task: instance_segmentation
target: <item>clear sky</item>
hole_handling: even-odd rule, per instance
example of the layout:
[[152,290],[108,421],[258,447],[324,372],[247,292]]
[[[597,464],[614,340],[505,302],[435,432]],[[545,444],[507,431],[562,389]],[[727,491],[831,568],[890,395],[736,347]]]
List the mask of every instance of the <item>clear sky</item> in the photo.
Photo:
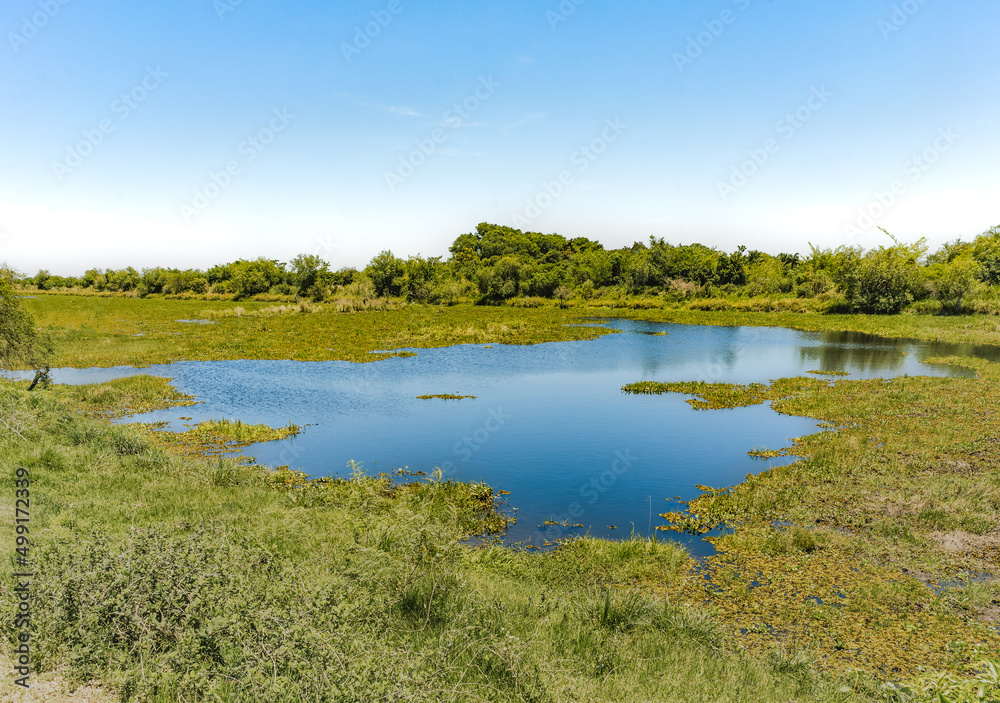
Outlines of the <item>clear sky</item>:
[[600,240],[610,249],[659,235],[674,243],[700,242],[729,251],[741,244],[772,252],[887,242],[878,225],[909,242],[926,235],[932,247],[1000,225],[1000,5],[994,0],[844,0],[826,3],[785,0],[715,0],[708,2],[565,0],[364,0],[350,3],[309,0],[136,0],[6,0],[0,12],[0,261],[30,274],[41,267],[66,276],[96,267],[199,266],[261,255],[286,261],[300,253],[318,253],[335,266],[362,266],[383,248],[400,255],[446,255],[451,240],[483,221]]

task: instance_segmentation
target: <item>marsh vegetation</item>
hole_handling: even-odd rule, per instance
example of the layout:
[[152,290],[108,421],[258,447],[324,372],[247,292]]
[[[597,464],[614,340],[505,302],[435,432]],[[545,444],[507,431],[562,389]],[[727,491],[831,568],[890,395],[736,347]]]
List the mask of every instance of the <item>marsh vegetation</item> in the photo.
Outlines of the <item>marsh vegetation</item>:
[[[575,700],[978,700],[997,695],[995,652],[999,650],[1000,484],[996,434],[1000,373],[991,361],[966,357],[941,360],[969,371],[967,376],[875,379],[801,377],[754,385],[665,383],[635,377],[631,391],[642,394],[684,393],[705,413],[768,402],[779,413],[819,419],[835,430],[801,437],[787,450],[800,459],[727,486],[710,486],[663,517],[677,530],[701,532],[726,524],[713,556],[697,561],[666,536],[612,541],[576,537],[540,554],[489,542],[509,524],[502,488],[430,477],[410,482],[357,469],[349,479],[312,479],[288,468],[272,469],[158,443],[156,429],[108,424],[123,415],[197,402],[160,378],[138,376],[99,384],[28,390],[29,382],[0,381],[0,454],[4,466],[31,470],[38,582],[36,632],[40,668],[72,683],[93,680],[122,700]],[[607,329],[575,325],[582,311],[612,313],[593,298],[572,307],[406,306],[351,315],[329,308],[211,317],[205,311],[234,309],[232,301],[43,296],[17,304],[52,336],[57,364],[81,366],[164,362],[170,359],[334,358],[365,361],[391,356],[370,351],[477,343],[527,343],[600,337]],[[662,303],[626,311],[630,317],[703,324],[754,324],[852,330],[960,343],[994,343],[999,332],[989,316],[871,316],[749,311],[735,299],[725,312]],[[196,428],[230,441],[276,438],[268,429],[230,422]],[[10,642],[12,563],[4,562],[3,635]],[[7,368],[35,365],[7,351]],[[207,318],[217,325],[186,325],[176,320]],[[478,548],[461,546],[469,535],[482,536]],[[245,310],[281,302],[245,300]]]

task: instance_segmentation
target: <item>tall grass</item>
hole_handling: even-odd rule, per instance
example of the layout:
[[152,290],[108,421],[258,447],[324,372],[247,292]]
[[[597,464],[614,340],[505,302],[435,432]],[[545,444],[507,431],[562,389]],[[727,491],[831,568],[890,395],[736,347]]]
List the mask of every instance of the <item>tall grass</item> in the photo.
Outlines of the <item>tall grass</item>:
[[[271,473],[224,459],[197,461],[164,453],[131,429],[73,413],[56,395],[28,394],[18,384],[0,383],[0,464],[31,471],[36,594],[33,625],[38,667],[73,681],[95,680],[124,701],[368,701],[754,700],[784,702],[801,689],[797,680],[722,646],[718,626],[698,611],[622,588],[623,582],[677,583],[685,574],[689,558],[675,545],[645,540],[611,543],[579,539],[548,555],[532,555],[491,546],[476,550],[461,545],[462,535],[495,527],[496,499],[490,487],[425,480],[407,488],[358,472],[349,480],[305,483],[292,472]],[[13,636],[12,564],[5,560],[0,585],[0,618],[5,648]],[[818,700],[862,700],[836,693],[829,680],[819,678],[807,694]]]

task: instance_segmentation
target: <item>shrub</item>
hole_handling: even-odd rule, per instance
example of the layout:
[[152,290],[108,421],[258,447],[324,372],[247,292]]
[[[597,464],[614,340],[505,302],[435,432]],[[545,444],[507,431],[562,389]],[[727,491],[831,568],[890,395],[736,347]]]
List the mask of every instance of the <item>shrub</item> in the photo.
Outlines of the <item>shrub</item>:
[[915,245],[902,245],[893,238],[894,246],[878,248],[870,251],[862,257],[855,254],[845,256],[838,272],[838,283],[844,292],[848,305],[857,312],[876,314],[897,314],[918,296],[922,288],[922,279],[918,264],[920,258],[926,250],[925,240],[921,239]]

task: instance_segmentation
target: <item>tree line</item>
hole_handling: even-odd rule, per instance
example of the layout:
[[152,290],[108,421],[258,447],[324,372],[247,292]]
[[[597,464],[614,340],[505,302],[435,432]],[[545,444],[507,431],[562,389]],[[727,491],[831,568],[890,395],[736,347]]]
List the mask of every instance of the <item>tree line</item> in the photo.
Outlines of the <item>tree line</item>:
[[162,268],[90,269],[78,278],[54,276],[43,270],[20,281],[39,290],[59,289],[104,291],[142,296],[223,294],[242,299],[264,294],[305,297],[318,301],[344,290],[369,297],[400,298],[411,302],[440,303],[469,300],[484,304],[500,304],[519,297],[557,300],[659,296],[673,300],[775,296],[828,299],[832,310],[893,315],[911,306],[946,313],[973,312],[977,301],[998,299],[1000,280],[1000,225],[967,241],[956,240],[929,254],[925,239],[912,244],[901,243],[886,232],[886,243],[866,251],[860,247],[810,248],[808,254],[771,254],[741,246],[729,253],[700,244],[672,244],[659,237],[611,251],[589,238],[530,232],[482,222],[473,232],[457,236],[445,257],[397,256],[390,251],[379,252],[362,270],[346,267],[335,271],[319,255],[301,254],[286,264],[273,259],[240,260],[202,270]]

